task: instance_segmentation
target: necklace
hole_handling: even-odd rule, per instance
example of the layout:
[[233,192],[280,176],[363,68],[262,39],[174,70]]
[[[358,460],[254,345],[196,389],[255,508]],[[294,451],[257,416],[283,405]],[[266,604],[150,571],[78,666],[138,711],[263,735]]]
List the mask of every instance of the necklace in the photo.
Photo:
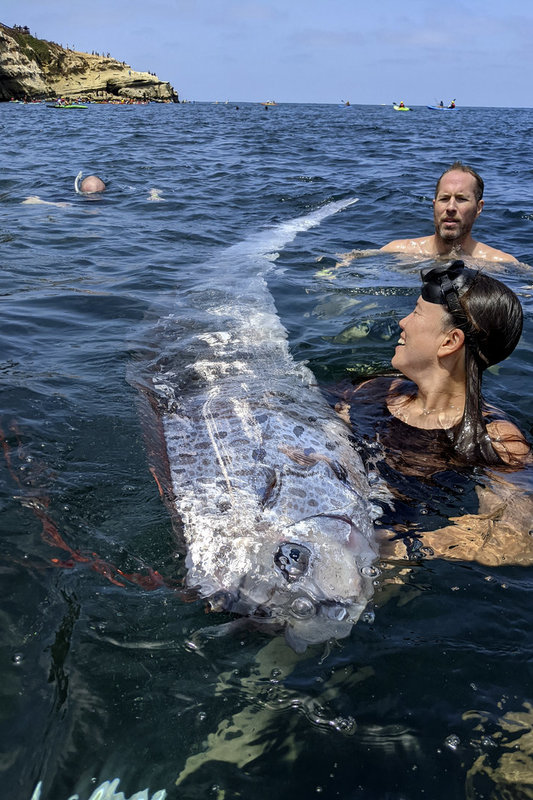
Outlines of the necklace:
[[451,403],[450,404],[446,406],[441,409],[427,409],[425,408],[421,410],[422,415],[427,416],[434,413],[438,412],[441,413],[448,410],[449,409],[459,410],[459,407]]
[[[415,409],[410,410],[411,404],[416,400],[416,396],[410,396],[412,397],[405,398],[405,400],[401,405],[397,405],[393,412],[394,415],[408,424],[410,424],[410,420],[412,417],[415,421],[417,416],[412,413]],[[462,406],[458,406],[450,402],[447,406],[439,409],[435,408],[431,409],[423,408],[418,417],[428,417],[433,414],[437,413],[443,415],[450,410],[461,413],[462,411]],[[452,420],[440,420],[442,427],[448,427]],[[458,415],[454,414],[452,419]],[[420,427],[415,424],[415,427]]]

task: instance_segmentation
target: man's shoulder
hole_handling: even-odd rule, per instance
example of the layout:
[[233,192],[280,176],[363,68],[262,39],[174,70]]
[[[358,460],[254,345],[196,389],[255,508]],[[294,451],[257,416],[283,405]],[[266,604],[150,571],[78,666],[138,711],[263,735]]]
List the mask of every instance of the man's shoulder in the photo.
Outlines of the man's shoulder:
[[480,242],[476,242],[471,254],[473,257],[492,262],[506,262],[517,263],[517,259],[513,256],[507,253]]
[[407,253],[411,252],[422,253],[429,253],[433,252],[434,246],[434,235],[415,238],[400,239],[394,240],[385,245],[380,250],[386,252]]

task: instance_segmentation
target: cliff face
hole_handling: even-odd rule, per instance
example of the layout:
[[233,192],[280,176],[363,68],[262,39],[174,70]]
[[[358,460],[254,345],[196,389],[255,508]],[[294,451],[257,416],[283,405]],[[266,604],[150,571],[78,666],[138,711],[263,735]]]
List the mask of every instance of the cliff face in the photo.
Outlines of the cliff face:
[[137,72],[128,65],[112,58],[68,50],[54,43],[35,38],[29,34],[0,24],[0,100],[29,98],[78,97],[89,99],[108,99],[117,98],[179,102],[177,94],[169,83],[148,72]]
[[7,100],[13,97],[17,98],[26,96],[30,97],[47,95],[47,87],[43,77],[42,71],[37,63],[26,56],[15,40],[7,34],[4,28],[0,26],[0,100]]

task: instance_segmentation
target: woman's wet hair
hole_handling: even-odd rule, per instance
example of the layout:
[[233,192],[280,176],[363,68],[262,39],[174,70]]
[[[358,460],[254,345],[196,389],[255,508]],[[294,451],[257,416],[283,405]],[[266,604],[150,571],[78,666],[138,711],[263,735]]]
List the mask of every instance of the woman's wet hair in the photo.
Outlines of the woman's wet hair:
[[[484,406],[481,390],[482,376],[485,369],[505,359],[513,352],[521,336],[523,321],[522,307],[515,293],[503,283],[482,272],[465,268],[463,262],[457,261],[447,267],[422,270],[423,287],[422,296],[432,302],[441,302],[446,312],[445,327],[457,327],[465,333],[465,344],[466,393],[464,415],[454,435],[454,448],[468,463],[502,464],[502,460],[495,451],[487,431],[483,412]],[[436,293],[440,287],[440,300]]]

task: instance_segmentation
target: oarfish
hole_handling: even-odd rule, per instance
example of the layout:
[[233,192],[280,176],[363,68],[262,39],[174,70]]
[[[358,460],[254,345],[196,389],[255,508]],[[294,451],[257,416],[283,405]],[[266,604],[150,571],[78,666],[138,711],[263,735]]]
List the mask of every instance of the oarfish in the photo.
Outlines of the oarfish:
[[155,346],[144,377],[144,387],[157,418],[158,431],[152,430],[153,473],[164,490],[183,539],[187,586],[209,601],[212,608],[234,612],[283,629],[292,648],[304,651],[307,645],[347,636],[373,594],[377,548],[374,532],[376,487],[372,486],[347,427],[325,400],[309,367],[294,360],[265,278],[277,251],[301,233],[357,201],[353,199],[330,203],[309,214],[280,224],[223,251],[216,260],[191,269],[191,275],[181,286],[171,311],[159,320],[151,334]]

